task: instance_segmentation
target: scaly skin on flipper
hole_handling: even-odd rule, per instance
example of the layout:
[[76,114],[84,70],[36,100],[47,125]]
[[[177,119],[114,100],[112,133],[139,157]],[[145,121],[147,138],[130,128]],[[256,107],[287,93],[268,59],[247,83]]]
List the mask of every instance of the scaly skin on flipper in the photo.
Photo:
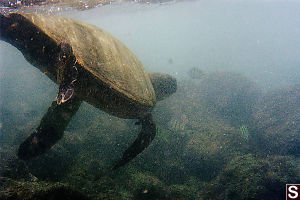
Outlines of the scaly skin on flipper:
[[124,165],[134,158],[141,152],[148,147],[154,138],[156,134],[156,126],[151,113],[144,118],[142,119],[137,123],[142,125],[142,128],[139,134],[137,139],[134,142],[123,154],[123,155],[122,159],[117,162],[113,167],[112,169],[114,170]]
[[51,148],[58,140],[62,138],[64,131],[72,117],[76,113],[80,106],[82,101],[75,97],[63,104],[58,105],[56,101],[53,101],[51,106],[43,117],[39,126],[20,146],[18,150],[18,157],[23,160],[27,160],[42,154]]

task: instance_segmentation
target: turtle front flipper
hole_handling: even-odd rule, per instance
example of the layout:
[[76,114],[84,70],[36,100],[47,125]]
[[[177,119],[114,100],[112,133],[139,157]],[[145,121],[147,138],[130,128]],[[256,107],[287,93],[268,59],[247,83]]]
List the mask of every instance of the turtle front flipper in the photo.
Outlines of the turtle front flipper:
[[75,84],[77,80],[78,75],[78,71],[76,65],[76,59],[73,53],[72,48],[68,43],[64,42],[63,41],[60,45],[60,50],[57,67],[57,82],[59,85],[59,91],[56,100],[58,105],[64,103],[70,99],[71,99],[74,94],[75,88]]
[[134,142],[123,154],[123,155],[122,159],[117,162],[118,163],[114,165],[112,169],[114,170],[124,165],[134,158],[145,149],[148,147],[154,138],[156,134],[156,125],[151,114],[149,114],[144,118],[140,120],[138,124],[142,124],[142,128],[139,134],[137,139]]
[[62,138],[64,131],[72,117],[76,113],[79,108],[82,101],[75,97],[63,104],[58,105],[56,101],[53,101],[51,106],[43,117],[39,126],[20,146],[18,150],[18,157],[23,160],[28,160],[32,158],[42,154],[51,148],[58,140]]

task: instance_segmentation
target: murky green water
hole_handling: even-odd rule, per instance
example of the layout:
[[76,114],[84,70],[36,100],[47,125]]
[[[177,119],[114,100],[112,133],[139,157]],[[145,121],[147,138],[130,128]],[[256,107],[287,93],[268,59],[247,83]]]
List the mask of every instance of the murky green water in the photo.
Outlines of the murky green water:
[[[32,160],[24,162],[17,159],[17,150],[20,143],[38,127],[41,119],[57,94],[58,86],[37,69],[28,63],[17,49],[1,40],[0,47],[0,177],[0,198],[7,198],[16,193],[20,199],[27,197],[31,199],[58,197],[102,199],[275,199],[285,199],[285,183],[300,183],[299,161],[300,147],[300,3],[296,1],[213,1],[199,0],[192,1],[157,3],[146,3],[120,2],[87,10],[68,9],[54,14],[61,15],[99,26],[123,42],[141,61],[148,72],[162,72],[170,74],[177,79],[178,89],[174,95],[158,103],[152,113],[157,125],[157,134],[151,145],[131,162],[116,171],[108,172],[108,168],[121,157],[123,152],[136,138],[141,126],[133,124],[138,120],[118,119],[84,102],[68,126],[63,138],[46,153]],[[54,7],[45,7],[43,12],[56,9]],[[16,192],[20,184],[25,189],[20,192]],[[189,75],[191,69],[200,76]],[[29,8],[32,12],[37,8]]]

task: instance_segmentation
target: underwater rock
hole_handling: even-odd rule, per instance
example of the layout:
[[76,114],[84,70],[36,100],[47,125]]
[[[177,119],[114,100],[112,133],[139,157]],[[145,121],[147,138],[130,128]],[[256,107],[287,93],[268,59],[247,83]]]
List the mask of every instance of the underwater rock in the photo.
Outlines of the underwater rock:
[[208,181],[215,177],[227,162],[233,158],[238,152],[244,152],[248,150],[248,146],[247,142],[243,137],[239,130],[232,127],[226,126],[221,124],[217,125],[209,124],[211,126],[203,127],[197,131],[194,131],[188,141],[184,151],[183,161],[186,169],[189,169],[189,172],[195,176],[199,177],[202,180]]
[[168,187],[168,199],[172,200],[175,199],[183,199],[192,200],[201,199],[200,193],[198,189],[197,188],[197,184],[192,185],[194,186],[184,185],[172,185]]
[[240,127],[242,125],[247,124],[250,118],[253,111],[253,108],[261,94],[261,92],[254,82],[251,81],[246,77],[241,74],[233,72],[226,72],[219,71],[215,72],[212,72],[208,74],[202,79],[199,92],[202,94],[202,97],[206,102],[210,110],[221,116],[229,122],[234,126]]
[[184,131],[186,126],[188,122],[188,119],[186,114],[180,113],[175,113],[175,114],[172,118],[170,122],[170,127],[175,130],[177,130]]
[[[224,165],[229,161],[238,153],[243,153],[251,151],[249,147],[249,141],[252,137],[251,132],[245,120],[251,119],[252,109],[259,93],[254,84],[238,74],[221,72],[214,72],[206,75],[200,82],[188,80],[182,80],[178,82],[178,92],[164,102],[158,103],[157,107],[160,112],[154,112],[155,116],[158,120],[158,127],[161,127],[157,133],[158,139],[153,145],[153,151],[145,152],[145,158],[155,161],[150,163],[155,163],[148,167],[147,170],[159,172],[163,170],[163,174],[155,173],[159,178],[169,184],[180,184],[190,176],[195,176],[204,181],[209,181],[217,175]],[[213,84],[219,85],[221,81],[230,82],[218,87],[227,87],[233,93],[238,92],[237,97],[242,96],[240,103],[233,102],[237,99],[222,91],[220,95],[216,90],[221,91],[222,89],[214,89]],[[245,113],[236,113],[236,117],[226,117],[230,113],[235,112],[236,106],[244,107]],[[222,103],[227,104],[225,113],[220,114],[217,108],[220,108]],[[235,86],[234,80],[240,80],[243,84]],[[214,102],[209,101],[210,97],[217,105],[212,105]],[[252,94],[257,94],[254,98]],[[252,88],[255,91],[251,92]]]
[[205,106],[201,97],[201,91],[199,91],[199,84],[193,81],[189,80],[182,80],[178,82],[178,89],[176,93],[165,101],[163,102],[158,102],[154,110],[154,114],[158,125],[158,127],[166,127],[178,132],[183,131],[190,130],[195,124],[197,129],[202,123],[208,117]]
[[137,172],[132,171],[133,173],[129,175],[127,180],[126,181],[126,189],[132,193],[133,194],[133,198],[131,199],[138,200],[142,199],[147,200],[151,200],[156,199],[160,200],[166,199],[166,191],[163,186],[163,183],[156,177],[146,172],[145,173]]
[[40,199],[46,200],[61,199],[84,200],[88,200],[89,198],[80,192],[64,184],[56,183],[57,184],[42,182],[27,182],[15,181],[11,179],[7,178],[0,177],[0,199],[11,200],[42,200]]
[[[144,155],[139,157],[136,161],[135,167],[143,171],[148,172],[155,176],[162,182],[168,185],[176,184],[180,184],[188,178],[188,174],[189,168],[185,168],[182,160],[184,152],[185,147],[189,137],[188,134],[182,134],[182,132],[178,133],[171,130],[165,129],[158,129],[157,138],[152,145],[152,148],[146,151]],[[148,162],[150,164],[144,164]]]
[[159,102],[157,105],[157,110],[164,112],[154,112],[159,126],[169,126],[170,129],[177,131],[197,130],[211,123],[214,124],[226,124],[238,128],[249,125],[251,120],[254,106],[261,96],[261,91],[256,84],[240,74],[232,72],[212,72],[205,74],[201,81],[185,80],[178,81],[178,91],[164,102]]
[[194,67],[192,68],[188,71],[188,73],[189,77],[193,79],[202,79],[205,74],[204,74],[203,70],[199,69],[201,68]]
[[291,157],[281,156],[272,156],[264,159],[258,158],[251,154],[240,156],[238,156],[231,161],[227,165],[219,175],[206,187],[202,191],[204,199],[227,200],[248,200],[252,199],[269,200],[269,199],[276,200],[285,199],[285,187],[286,183],[299,183],[300,179],[299,173],[297,175],[296,165]]
[[296,85],[286,88],[284,88],[269,92],[261,99],[255,107],[254,120],[253,126],[251,128],[253,133],[255,134],[251,143],[253,149],[259,152],[270,154],[276,154],[285,155],[290,154],[295,155],[299,154],[300,150],[300,85]]
[[0,177],[4,177],[13,179],[14,180],[33,181],[37,181],[37,178],[31,174],[31,173],[24,161],[22,161],[16,158],[12,158],[5,160],[1,160],[0,171]]

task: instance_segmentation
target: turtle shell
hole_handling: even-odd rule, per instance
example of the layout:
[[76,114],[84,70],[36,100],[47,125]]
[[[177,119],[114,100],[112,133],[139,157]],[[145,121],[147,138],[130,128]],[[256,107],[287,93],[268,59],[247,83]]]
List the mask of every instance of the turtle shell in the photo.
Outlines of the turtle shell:
[[63,17],[30,13],[22,13],[21,15],[23,16],[53,40],[59,45],[62,42],[67,42],[72,46],[73,52],[78,62],[81,66],[92,74],[95,78],[100,80],[106,84],[111,88],[124,95],[134,101],[146,106],[154,106],[156,101],[155,93],[149,77],[142,64],[132,52],[123,44],[118,40],[98,27],[67,18]]

